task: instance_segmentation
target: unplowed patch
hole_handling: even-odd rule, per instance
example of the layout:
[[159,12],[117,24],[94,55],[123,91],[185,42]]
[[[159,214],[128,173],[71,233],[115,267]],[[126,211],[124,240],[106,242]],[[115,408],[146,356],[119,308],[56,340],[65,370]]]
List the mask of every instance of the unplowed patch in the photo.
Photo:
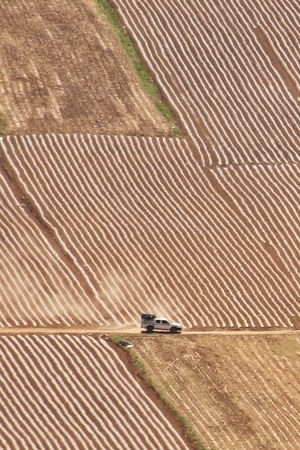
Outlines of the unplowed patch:
[[8,0],[3,0],[0,6],[1,45],[0,52],[0,76],[2,87],[0,94],[0,105],[6,124],[5,133],[10,134],[26,134],[44,132],[91,132],[101,134],[143,134],[152,135],[166,134],[169,126],[162,118],[141,88],[137,77],[130,63],[106,18],[98,13],[94,2],[78,0],[66,1],[22,0],[17,2]]
[[300,422],[299,383],[297,383],[299,364],[299,334],[276,336],[272,335],[258,336],[210,336],[198,335],[129,337],[134,346],[130,351],[147,373],[152,383],[166,401],[180,413],[194,429],[205,448],[227,450],[234,448],[276,450],[295,449],[300,447]]

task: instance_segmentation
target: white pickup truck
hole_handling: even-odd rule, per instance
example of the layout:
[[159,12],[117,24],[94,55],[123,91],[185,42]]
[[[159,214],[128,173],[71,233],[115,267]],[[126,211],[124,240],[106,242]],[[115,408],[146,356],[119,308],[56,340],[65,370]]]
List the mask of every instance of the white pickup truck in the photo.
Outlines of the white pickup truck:
[[170,333],[174,333],[181,332],[182,330],[182,326],[180,323],[174,322],[166,318],[156,317],[155,315],[151,314],[141,314],[141,328],[146,330],[149,334],[150,333],[157,330],[158,331],[169,331]]

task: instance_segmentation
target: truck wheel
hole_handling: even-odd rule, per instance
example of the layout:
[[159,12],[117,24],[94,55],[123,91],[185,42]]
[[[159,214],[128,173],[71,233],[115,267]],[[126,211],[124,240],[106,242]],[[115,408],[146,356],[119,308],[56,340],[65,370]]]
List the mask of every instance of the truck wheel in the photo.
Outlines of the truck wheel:
[[147,333],[152,333],[153,332],[153,328],[155,327],[152,326],[147,326],[146,331],[147,329]]
[[173,334],[177,333],[177,328],[176,327],[172,327],[170,330],[170,333],[174,333]]

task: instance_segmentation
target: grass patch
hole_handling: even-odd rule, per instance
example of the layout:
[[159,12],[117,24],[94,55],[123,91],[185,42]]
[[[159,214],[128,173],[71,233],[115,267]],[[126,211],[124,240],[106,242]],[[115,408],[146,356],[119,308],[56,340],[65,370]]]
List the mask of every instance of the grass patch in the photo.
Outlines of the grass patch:
[[97,0],[97,4],[100,11],[107,19],[114,29],[126,53],[129,57],[139,78],[144,91],[149,95],[157,109],[170,125],[170,133],[179,137],[182,133],[176,122],[176,120],[170,108],[165,101],[164,101],[157,85],[151,76],[146,66],[140,57],[133,44],[125,28],[120,21],[116,12],[108,0]]
[[2,112],[0,112],[0,136],[4,134],[5,129],[7,125],[7,123],[4,116]]

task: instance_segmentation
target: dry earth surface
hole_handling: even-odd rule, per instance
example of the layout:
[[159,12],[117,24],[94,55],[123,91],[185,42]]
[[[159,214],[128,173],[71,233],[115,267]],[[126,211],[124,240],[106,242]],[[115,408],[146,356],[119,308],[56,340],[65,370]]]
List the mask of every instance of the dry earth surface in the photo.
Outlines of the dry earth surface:
[[284,450],[288,449],[297,450],[300,445],[300,424],[299,420],[300,402],[299,377],[300,361],[300,346],[299,333],[277,336],[266,334],[257,336],[226,333],[228,334],[184,334],[180,336],[153,336],[147,335],[126,337],[135,346],[129,350],[132,358],[141,360],[142,364],[137,365],[146,373],[146,377],[169,405],[173,407],[191,425],[206,448],[224,450],[235,449]]
[[134,134],[159,135],[168,133],[169,125],[165,122],[142,90],[137,76],[129,59],[125,54],[106,19],[98,13],[94,0],[52,0],[51,2],[43,0],[2,0],[0,8],[1,47],[0,52],[0,77],[1,81],[0,98],[1,110],[6,123],[5,134],[23,134],[53,132],[88,132],[102,134]]
[[[1,373],[4,426],[0,446],[7,450],[79,448],[123,450],[124,439],[128,449],[149,448],[150,442],[143,439],[147,430],[169,430],[170,442],[161,443],[161,449],[188,448],[183,430],[150,390],[134,376],[127,354],[99,339],[104,334],[117,334],[134,343],[131,353],[141,359],[157,391],[191,423],[205,447],[220,450],[296,450],[300,447],[299,424],[299,291],[299,96],[298,7],[295,2],[276,1],[226,2],[177,0],[145,3],[135,0],[113,1],[169,102],[177,112],[188,134],[188,139],[164,139],[170,129],[142,91],[138,81],[105,19],[98,14],[91,0],[19,0],[2,0],[0,6],[1,46],[0,50],[1,112],[6,121],[6,138],[1,141],[0,168],[1,196],[0,222],[1,226],[0,305],[1,324],[0,341],[5,369]],[[140,311],[171,314],[188,324],[181,336],[135,334]],[[167,415],[160,421],[144,401],[152,402]],[[134,404],[130,405],[124,384],[130,389]],[[99,136],[67,134],[82,132]]]

